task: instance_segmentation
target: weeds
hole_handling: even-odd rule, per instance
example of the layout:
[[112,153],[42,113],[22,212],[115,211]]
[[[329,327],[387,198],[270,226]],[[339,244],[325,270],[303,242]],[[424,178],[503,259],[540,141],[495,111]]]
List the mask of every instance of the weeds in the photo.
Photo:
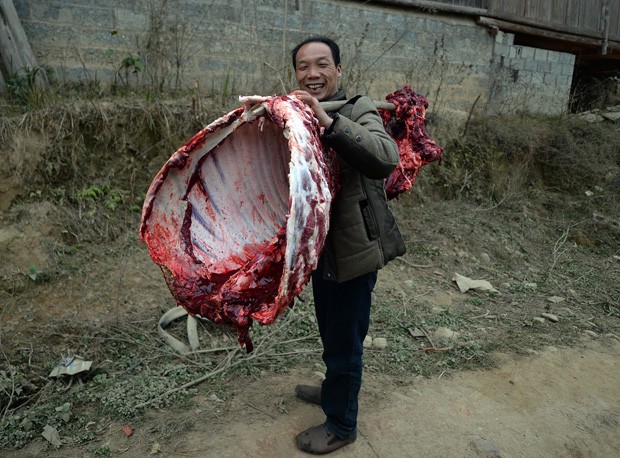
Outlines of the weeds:
[[5,82],[7,91],[11,98],[19,105],[26,109],[30,110],[40,108],[44,103],[46,99],[46,89],[42,82],[49,83],[45,70],[41,67],[32,68],[26,67],[20,71],[13,73]]

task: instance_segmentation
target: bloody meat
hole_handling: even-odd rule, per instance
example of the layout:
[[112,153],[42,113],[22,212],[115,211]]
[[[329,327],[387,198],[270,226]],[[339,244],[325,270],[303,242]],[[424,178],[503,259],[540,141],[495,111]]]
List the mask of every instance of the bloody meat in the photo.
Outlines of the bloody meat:
[[[154,179],[146,196],[139,236],[147,244],[152,260],[161,267],[167,284],[176,301],[190,313],[237,329],[239,342],[250,353],[254,347],[248,332],[252,323],[271,324],[291,305],[309,279],[318,262],[328,230],[331,202],[339,182],[335,153],[321,144],[319,124],[308,107],[293,97],[261,97],[264,114],[256,116],[246,107],[241,107],[218,119],[203,129],[172,155]],[[381,113],[386,129],[398,142],[401,164],[386,182],[386,191],[391,198],[410,188],[421,166],[441,156],[441,149],[427,136],[425,118],[426,101],[407,86],[387,97],[398,109]]]

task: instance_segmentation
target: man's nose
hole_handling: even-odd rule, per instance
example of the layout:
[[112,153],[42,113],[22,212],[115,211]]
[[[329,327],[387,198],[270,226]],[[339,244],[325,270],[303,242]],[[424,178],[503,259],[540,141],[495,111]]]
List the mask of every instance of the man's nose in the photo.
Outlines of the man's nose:
[[308,70],[308,76],[311,78],[315,78],[320,76],[320,73],[318,72],[318,68],[314,66],[310,66]]

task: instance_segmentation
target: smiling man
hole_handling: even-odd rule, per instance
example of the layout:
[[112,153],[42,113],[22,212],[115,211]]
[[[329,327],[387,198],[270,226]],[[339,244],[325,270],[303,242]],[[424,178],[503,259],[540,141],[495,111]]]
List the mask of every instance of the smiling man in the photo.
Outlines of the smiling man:
[[338,86],[342,71],[339,46],[328,37],[315,36],[305,40],[292,50],[292,58],[299,89],[291,93],[310,106],[319,122],[325,128],[323,142],[336,152],[342,175],[342,186],[332,203],[330,226],[324,251],[312,278],[316,317],[323,346],[323,360],[326,365],[325,379],[321,386],[296,385],[296,395],[304,400],[321,405],[326,416],[325,422],[300,433],[296,438],[297,446],[303,451],[314,454],[326,454],[355,441],[357,436],[358,395],[361,388],[363,344],[369,325],[371,297],[377,278],[377,271],[391,260],[405,252],[405,246],[393,216],[388,208],[383,181],[397,166],[399,158],[397,146],[384,129],[382,121],[371,99],[364,96],[357,96],[351,99],[338,112],[328,113],[320,106],[320,101],[347,100],[345,91]]

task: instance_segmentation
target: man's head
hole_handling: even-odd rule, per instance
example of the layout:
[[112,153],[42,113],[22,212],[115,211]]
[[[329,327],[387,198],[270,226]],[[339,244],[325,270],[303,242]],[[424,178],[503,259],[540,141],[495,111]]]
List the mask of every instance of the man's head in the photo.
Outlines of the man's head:
[[340,51],[338,46],[334,41],[327,37],[321,36],[315,36],[305,40],[295,47],[292,51],[292,59],[297,81],[301,89],[308,92],[320,101],[328,99],[336,93],[338,89],[338,80],[342,73],[342,67],[340,61]]

